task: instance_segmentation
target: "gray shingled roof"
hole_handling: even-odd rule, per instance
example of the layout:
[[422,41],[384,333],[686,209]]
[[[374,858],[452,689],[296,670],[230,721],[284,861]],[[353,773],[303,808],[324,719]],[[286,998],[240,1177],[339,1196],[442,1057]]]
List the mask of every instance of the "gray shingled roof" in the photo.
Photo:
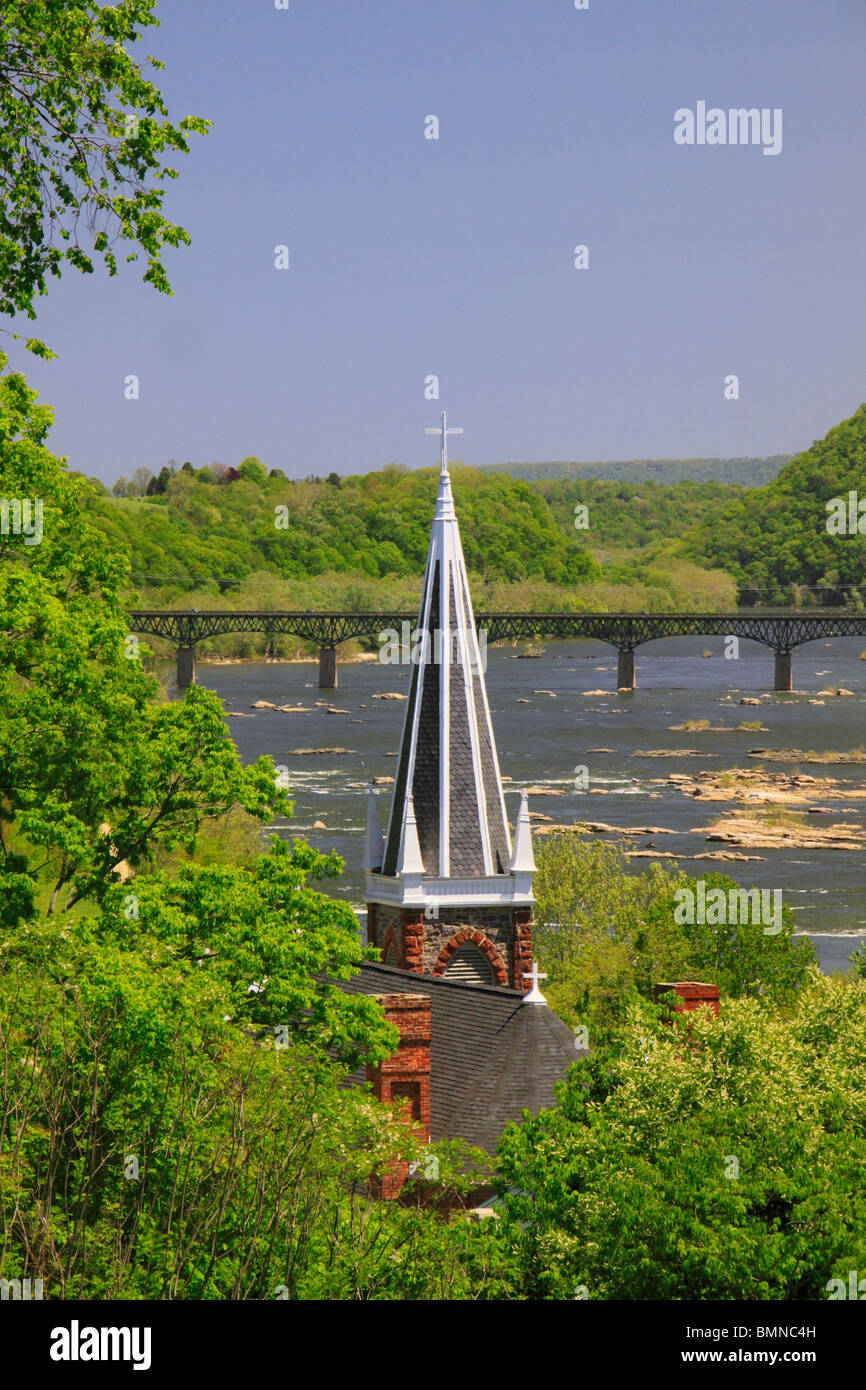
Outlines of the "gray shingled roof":
[[[360,975],[340,984],[347,992],[368,994],[411,993],[431,996],[431,1138],[435,1140],[459,1137],[492,1153],[508,1121],[520,1121],[523,1108],[535,1113],[555,1103],[553,1085],[564,1078],[571,1063],[588,1054],[575,1048],[575,1035],[546,1005],[524,1005],[522,993],[508,988],[464,984],[445,978],[417,974],[375,963],[363,963]],[[363,1081],[363,1069],[353,1079]]]

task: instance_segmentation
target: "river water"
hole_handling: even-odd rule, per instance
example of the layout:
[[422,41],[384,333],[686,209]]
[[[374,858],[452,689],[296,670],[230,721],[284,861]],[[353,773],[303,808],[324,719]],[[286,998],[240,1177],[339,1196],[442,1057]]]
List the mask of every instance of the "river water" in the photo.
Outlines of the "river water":
[[[487,686],[508,806],[512,823],[521,786],[546,787],[562,795],[531,797],[530,808],[557,821],[592,820],[615,826],[657,826],[681,833],[630,838],[627,848],[653,847],[687,855],[721,847],[706,842],[706,826],[736,804],[695,802],[668,783],[668,775],[760,765],[747,751],[757,747],[843,752],[862,745],[866,701],[866,661],[861,661],[862,637],[812,643],[793,653],[795,693],[762,698],[760,707],[739,705],[741,697],[762,697],[773,685],[773,653],[743,640],[737,659],[725,659],[723,638],[676,638],[638,648],[636,692],[616,694],[616,652],[595,641],[551,642],[537,659],[516,659],[521,648],[499,646],[488,649]],[[316,663],[246,663],[222,666],[198,663],[197,680],[223,698],[227,710],[255,716],[228,721],[244,763],[266,753],[289,771],[295,818],[271,828],[286,837],[297,833],[322,850],[335,849],[347,861],[344,876],[326,889],[359,907],[363,905],[362,858],[368,781],[394,773],[406,701],[373,699],[374,693],[407,691],[409,667],[360,662],[340,665],[338,691],[319,691]],[[866,939],[866,901],[860,852],[755,849],[759,863],[681,862],[692,877],[715,871],[727,873],[744,887],[780,889],[797,915],[798,929],[810,934],[825,970],[845,969],[848,956]],[[852,787],[866,786],[866,764],[829,766],[801,763],[802,773],[831,776]],[[759,718],[769,732],[671,732],[688,718],[730,725]],[[833,815],[814,817],[816,825],[844,822],[861,831],[866,802],[832,803]],[[311,713],[254,712],[249,706],[257,699],[311,706]],[[642,751],[689,748],[698,754],[669,759],[642,757]],[[850,689],[851,697],[826,697],[823,706],[807,703],[826,687]],[[299,748],[340,748],[348,751],[312,756],[290,752]],[[588,790],[575,787],[575,769],[587,768]],[[381,792],[380,815],[385,825],[390,787]],[[770,771],[791,772],[792,763],[766,763]],[[631,860],[633,871],[640,872],[649,860]],[[327,713],[329,704],[346,713]]]

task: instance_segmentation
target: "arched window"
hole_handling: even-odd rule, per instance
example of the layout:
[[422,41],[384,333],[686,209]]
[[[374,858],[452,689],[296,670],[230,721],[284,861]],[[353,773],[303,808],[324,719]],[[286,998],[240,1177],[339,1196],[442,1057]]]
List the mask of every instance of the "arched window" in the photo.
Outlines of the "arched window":
[[390,967],[399,968],[399,962],[397,950],[394,942],[393,937],[389,940],[384,956],[384,964]]
[[444,971],[444,977],[466,983],[479,985],[494,983],[493,971],[489,959],[474,943],[466,942],[454,953]]

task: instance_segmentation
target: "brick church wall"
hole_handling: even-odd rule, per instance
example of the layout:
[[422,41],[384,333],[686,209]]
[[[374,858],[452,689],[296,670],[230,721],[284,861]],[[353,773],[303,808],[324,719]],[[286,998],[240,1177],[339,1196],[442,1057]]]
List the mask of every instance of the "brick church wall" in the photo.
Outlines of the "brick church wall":
[[441,908],[436,916],[425,918],[423,910],[376,903],[368,903],[367,941],[381,950],[384,958],[389,940],[393,939],[397,950],[399,967],[418,973],[432,974],[443,950],[455,934],[462,930],[482,933],[493,946],[504,964],[508,986],[524,990],[528,987],[522,975],[531,969],[532,959],[531,910],[527,907],[516,908],[495,906]]
[[[425,1142],[430,1140],[430,1050],[432,1033],[430,997],[411,994],[374,995],[382,1006],[388,1021],[396,1025],[401,1033],[397,1050],[377,1066],[367,1066],[366,1075],[378,1100],[385,1102],[403,1101],[403,1116],[407,1123],[414,1123],[421,1129]],[[392,1165],[373,1185],[371,1194],[391,1201],[399,1195],[408,1177],[408,1165],[402,1163]]]

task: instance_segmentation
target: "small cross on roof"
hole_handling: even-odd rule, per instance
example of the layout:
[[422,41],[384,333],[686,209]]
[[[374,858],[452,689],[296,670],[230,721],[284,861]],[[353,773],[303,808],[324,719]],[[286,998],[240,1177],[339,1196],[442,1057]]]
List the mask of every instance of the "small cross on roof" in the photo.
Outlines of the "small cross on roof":
[[538,963],[534,960],[531,972],[524,972],[524,978],[532,980],[532,988],[525,996],[522,1002],[525,1004],[547,1004],[546,999],[539,989],[538,983],[540,979],[546,979],[548,975],[544,972],[539,972]]

